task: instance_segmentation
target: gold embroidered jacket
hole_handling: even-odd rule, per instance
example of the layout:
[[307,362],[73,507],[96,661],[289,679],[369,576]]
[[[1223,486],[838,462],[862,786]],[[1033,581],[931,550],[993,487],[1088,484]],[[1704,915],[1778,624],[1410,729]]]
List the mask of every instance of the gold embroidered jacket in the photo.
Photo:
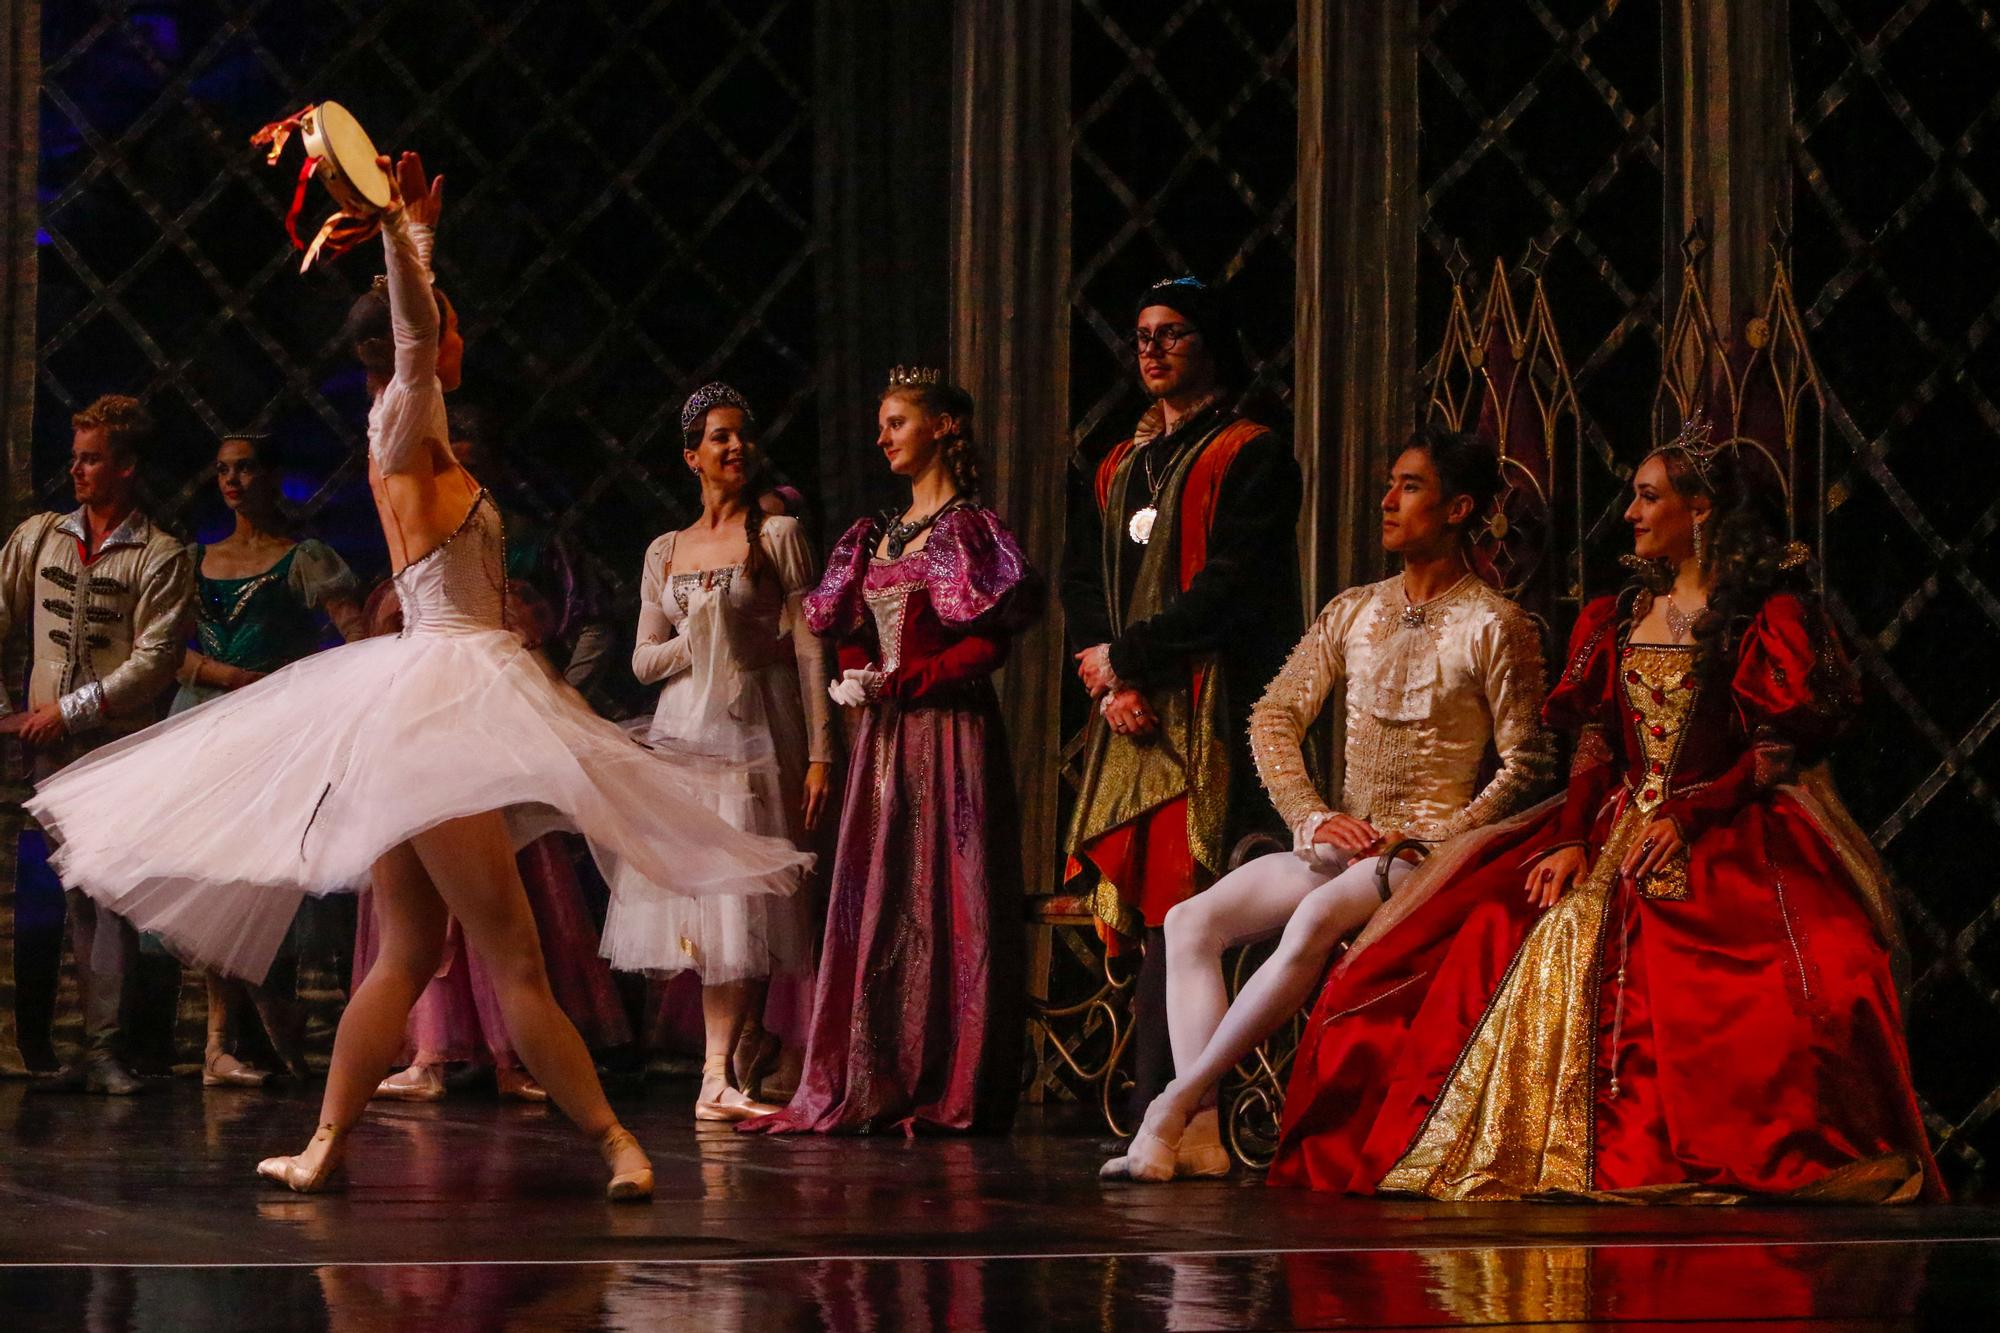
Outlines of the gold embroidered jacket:
[[[1344,592],[1325,607],[1251,714],[1250,735],[1258,773],[1274,805],[1302,846],[1328,815],[1336,811],[1432,843],[1498,820],[1529,804],[1553,774],[1555,744],[1540,719],[1546,684],[1537,627],[1520,608],[1470,574],[1455,587],[1417,608],[1408,606],[1400,576]],[[1345,738],[1337,794],[1330,805],[1308,775],[1301,747],[1306,730],[1335,691],[1341,692]],[[1475,793],[1482,758],[1490,741],[1499,756],[1499,770]]]
[[[0,640],[19,623],[32,626],[32,663],[27,706],[58,702],[71,736],[98,742],[141,729],[157,719],[152,704],[173,682],[184,652],[194,586],[193,558],[187,546],[136,511],[103,540],[93,560],[84,563],[85,517],[79,509],[65,515],[42,513],[19,524],[0,550]],[[0,715],[9,709],[0,691]]]

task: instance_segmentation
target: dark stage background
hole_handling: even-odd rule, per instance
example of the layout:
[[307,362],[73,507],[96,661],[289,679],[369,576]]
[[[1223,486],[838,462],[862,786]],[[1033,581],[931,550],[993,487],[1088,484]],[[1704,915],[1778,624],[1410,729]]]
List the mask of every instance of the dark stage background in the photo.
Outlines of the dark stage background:
[[[1831,599],[1869,681],[1869,712],[1835,764],[1846,798],[1893,867],[1914,953],[1908,1013],[1919,1084],[1949,1171],[1982,1180],[2000,1140],[2000,890],[1987,850],[2000,840],[2000,560],[1999,343],[2000,34],[1989,10],[1968,0],[1402,0],[1367,6],[1274,0],[634,1],[331,0],[322,4],[72,0],[41,6],[40,229],[32,448],[9,415],[15,513],[63,501],[68,412],[103,390],[143,388],[166,430],[151,490],[161,514],[196,537],[221,524],[202,473],[219,426],[270,425],[296,455],[288,493],[364,574],[383,572],[360,470],[361,388],[329,340],[371,255],[301,279],[278,231],[292,172],[266,170],[244,142],[257,125],[316,97],[345,100],[386,145],[415,146],[452,182],[439,268],[472,336],[465,395],[498,409],[533,502],[589,553],[629,622],[640,550],[690,513],[672,417],[686,389],[712,375],[737,381],[762,408],[771,453],[834,529],[889,494],[870,443],[873,387],[893,360],[944,360],[979,393],[1000,506],[1046,561],[1060,536],[1049,478],[1071,446],[1093,454],[1127,431],[1138,406],[1120,336],[1134,291],[1167,272],[1232,280],[1263,389],[1295,413],[1311,498],[1301,554],[1319,596],[1375,571],[1368,511],[1387,445],[1414,420],[1422,366],[1443,338],[1454,271],[1479,276],[1498,258],[1542,275],[1581,403],[1585,593],[1612,586],[1624,476],[1648,448],[1666,324],[1680,292],[1682,236],[1702,222],[1718,322],[1738,330],[1770,281],[1769,240],[1787,246],[1809,340],[1829,390],[1825,532]],[[1055,885],[1054,705],[1065,677],[1053,628],[1018,654],[1008,684],[1043,890]],[[1087,941],[1073,931],[1057,956],[1087,964]]]

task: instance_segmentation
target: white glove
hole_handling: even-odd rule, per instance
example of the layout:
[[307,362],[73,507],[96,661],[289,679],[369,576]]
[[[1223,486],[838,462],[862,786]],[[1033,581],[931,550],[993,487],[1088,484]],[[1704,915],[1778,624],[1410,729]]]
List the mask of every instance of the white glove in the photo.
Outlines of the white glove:
[[835,703],[845,707],[863,707],[876,701],[880,696],[887,673],[871,669],[851,668],[844,671],[840,679],[831,683],[828,689],[829,696]]

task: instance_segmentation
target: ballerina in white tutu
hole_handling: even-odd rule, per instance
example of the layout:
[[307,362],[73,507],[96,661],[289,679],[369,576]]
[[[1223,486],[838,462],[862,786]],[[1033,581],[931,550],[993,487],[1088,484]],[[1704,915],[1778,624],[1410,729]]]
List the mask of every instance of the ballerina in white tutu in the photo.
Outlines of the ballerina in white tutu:
[[[555,1102],[599,1147],[612,1172],[611,1199],[650,1198],[651,1164],[608,1106],[584,1043],[554,1001],[513,851],[556,827],[582,831],[602,863],[635,867],[634,890],[686,896],[794,890],[811,859],[787,841],[740,832],[712,813],[671,764],[595,714],[504,626],[502,529],[493,501],[449,451],[442,392],[457,376],[449,323],[441,364],[439,302],[430,284],[429,253],[443,182],[426,182],[420,159],[405,152],[396,166],[397,200],[384,219],[387,301],[359,301],[347,327],[375,394],[369,421],[370,479],[405,614],[403,635],[337,647],[99,751],[40,785],[27,807],[60,844],[51,862],[65,881],[196,959],[252,979],[261,978],[303,894],[374,887],[382,943],[378,960],[350,1001],[337,1033],[317,1132],[303,1153],[260,1162],[259,1173],[302,1193],[324,1189],[345,1155],[346,1136],[402,1045],[406,1015],[438,966],[449,916],[486,961],[519,1057]],[[215,809],[238,812],[227,825],[208,817]]]

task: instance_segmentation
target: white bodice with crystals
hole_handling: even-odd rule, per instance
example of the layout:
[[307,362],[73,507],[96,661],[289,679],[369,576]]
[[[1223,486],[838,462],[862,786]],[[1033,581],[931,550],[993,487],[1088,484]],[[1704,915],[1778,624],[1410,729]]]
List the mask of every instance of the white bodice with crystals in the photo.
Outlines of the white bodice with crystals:
[[482,489],[458,529],[429,553],[405,567],[395,578],[403,614],[403,636],[495,631],[504,628],[505,591],[504,530],[501,517],[488,492]]

